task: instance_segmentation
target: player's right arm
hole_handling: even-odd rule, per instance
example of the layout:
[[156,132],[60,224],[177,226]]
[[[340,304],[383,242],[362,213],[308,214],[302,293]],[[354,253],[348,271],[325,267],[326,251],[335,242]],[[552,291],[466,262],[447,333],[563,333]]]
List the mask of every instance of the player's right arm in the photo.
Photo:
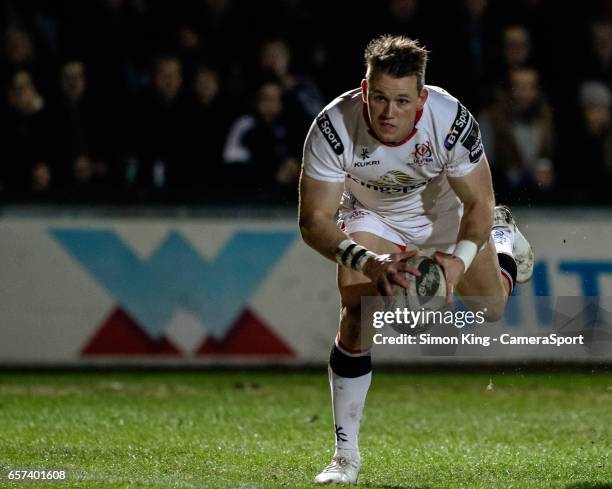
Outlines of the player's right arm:
[[[399,261],[415,255],[417,250],[391,254],[376,254],[353,242],[350,237],[341,230],[334,221],[344,186],[343,183],[319,181],[302,173],[300,180],[299,226],[302,237],[306,243],[325,257],[338,263],[342,266],[347,266],[363,273],[376,285],[379,292],[383,295],[393,295],[391,284],[408,287],[410,283],[398,272],[406,272],[419,276],[418,268]],[[361,261],[360,256],[368,257]]]
[[300,179],[299,222],[300,232],[305,243],[329,259],[335,261],[336,252],[341,242],[349,238],[345,233],[340,230],[334,222],[335,217],[343,191],[344,186],[343,182],[328,182],[317,180],[306,175],[302,172]]
[[340,203],[346,177],[344,165],[344,154],[347,150],[348,134],[336,107],[331,107],[321,112],[312,124],[305,141],[300,179],[299,220],[300,231],[305,242],[328,259],[336,261],[336,252],[340,244],[350,238],[338,228],[334,221]]

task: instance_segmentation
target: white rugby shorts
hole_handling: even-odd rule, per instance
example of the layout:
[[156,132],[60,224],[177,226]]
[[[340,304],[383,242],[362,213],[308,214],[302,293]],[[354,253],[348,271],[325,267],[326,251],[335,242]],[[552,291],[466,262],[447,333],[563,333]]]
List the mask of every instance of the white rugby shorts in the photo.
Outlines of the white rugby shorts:
[[408,218],[404,220],[394,220],[386,219],[369,210],[354,206],[341,208],[338,221],[338,225],[346,234],[350,235],[356,232],[367,232],[381,237],[397,245],[402,249],[418,249],[424,254],[431,256],[437,251],[449,253],[453,250],[456,242],[464,206],[460,205],[459,207],[446,211],[434,214]]

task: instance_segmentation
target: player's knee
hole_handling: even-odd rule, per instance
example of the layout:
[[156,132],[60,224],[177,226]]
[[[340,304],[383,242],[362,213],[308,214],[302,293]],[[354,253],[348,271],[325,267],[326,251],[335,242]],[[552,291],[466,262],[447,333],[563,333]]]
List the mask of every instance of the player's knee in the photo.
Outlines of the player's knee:
[[487,297],[462,297],[463,302],[471,312],[478,315],[478,317],[482,318],[487,322],[497,322],[503,319],[505,311],[505,306],[507,301],[507,297],[492,296]]
[[501,304],[489,304],[482,309],[483,315],[486,322],[497,322],[502,320],[504,316],[505,307],[505,303]]

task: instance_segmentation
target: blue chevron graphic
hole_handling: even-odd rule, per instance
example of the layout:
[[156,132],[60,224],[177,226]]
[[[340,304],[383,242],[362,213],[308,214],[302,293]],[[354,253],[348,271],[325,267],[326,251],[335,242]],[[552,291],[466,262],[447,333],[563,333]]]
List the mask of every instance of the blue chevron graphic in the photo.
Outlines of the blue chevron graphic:
[[178,307],[188,310],[206,324],[210,335],[217,339],[223,338],[227,331],[269,272],[295,239],[297,233],[278,231],[268,232],[236,231],[213,262],[202,257],[179,232],[172,229],[149,259],[142,261],[119,237],[114,231],[105,229],[78,229],[52,228],[49,232],[127,312],[154,338],[159,338]]

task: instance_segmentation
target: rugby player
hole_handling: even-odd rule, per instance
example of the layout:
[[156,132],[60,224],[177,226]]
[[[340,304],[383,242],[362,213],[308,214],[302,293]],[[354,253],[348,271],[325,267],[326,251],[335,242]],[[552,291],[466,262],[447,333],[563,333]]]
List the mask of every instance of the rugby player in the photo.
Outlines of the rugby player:
[[456,292],[463,297],[487,298],[486,315],[487,320],[499,320],[515,283],[530,279],[533,266],[533,253],[529,244],[518,230],[508,208],[495,205],[490,171],[476,120],[458,100],[441,88],[424,84],[427,51],[415,41],[406,37],[385,35],[371,41],[365,51],[366,73],[360,87],[343,94],[325,107],[312,124],[305,142],[300,188],[300,231],[305,242],[325,257],[338,263],[338,284],[341,300],[340,327],[330,354],[329,371],[336,443],[332,460],[315,479],[315,483],[353,484],[357,482],[361,462],[358,445],[358,437],[365,399],[371,380],[371,359],[372,331],[360,325],[361,296],[392,295],[392,284],[407,287],[408,283],[399,272],[419,275],[418,269],[400,260],[420,252],[431,255],[444,270],[449,294]]

